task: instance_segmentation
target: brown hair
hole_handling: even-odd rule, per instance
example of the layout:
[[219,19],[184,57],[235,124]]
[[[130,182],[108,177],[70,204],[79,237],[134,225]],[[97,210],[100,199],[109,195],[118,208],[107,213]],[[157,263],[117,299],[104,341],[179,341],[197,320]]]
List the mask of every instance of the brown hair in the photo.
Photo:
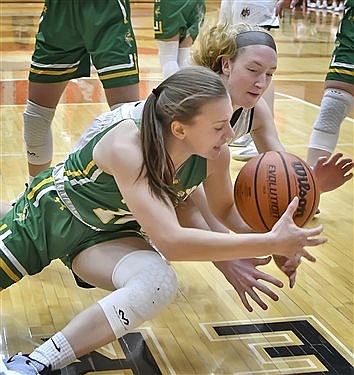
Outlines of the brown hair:
[[193,119],[200,113],[202,106],[218,98],[228,97],[228,93],[220,77],[209,69],[200,66],[185,68],[175,73],[164,81],[150,94],[145,103],[142,118],[141,133],[141,137],[143,156],[143,165],[140,174],[144,174],[147,177],[149,186],[153,194],[165,201],[169,198],[176,203],[177,195],[173,188],[173,179],[175,175],[175,169],[170,156],[167,151],[165,146],[164,139],[165,135],[170,131],[170,126],[173,121],[177,120],[185,124],[193,124]]

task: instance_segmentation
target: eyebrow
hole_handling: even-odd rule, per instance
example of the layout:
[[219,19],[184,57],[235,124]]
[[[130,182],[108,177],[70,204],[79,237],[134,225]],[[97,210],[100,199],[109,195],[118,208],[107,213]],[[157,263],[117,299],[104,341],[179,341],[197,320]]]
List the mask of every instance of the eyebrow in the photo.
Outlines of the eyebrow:
[[231,120],[228,119],[223,119],[225,120],[221,120],[213,122],[212,124],[216,124],[228,122]]
[[[261,63],[255,60],[254,60],[249,63],[253,63],[261,67],[263,67],[265,66]],[[277,68],[277,66],[269,68],[272,70],[276,70]]]

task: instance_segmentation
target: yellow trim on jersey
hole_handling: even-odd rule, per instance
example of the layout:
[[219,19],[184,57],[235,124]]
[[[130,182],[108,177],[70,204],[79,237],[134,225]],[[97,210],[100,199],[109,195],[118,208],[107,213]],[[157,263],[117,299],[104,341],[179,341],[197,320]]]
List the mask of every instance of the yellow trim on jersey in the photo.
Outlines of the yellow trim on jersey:
[[20,279],[8,266],[4,261],[3,259],[0,259],[0,268],[6,273],[9,278],[15,282],[19,281]]
[[80,175],[85,175],[85,176],[89,174],[90,170],[96,165],[93,159],[92,161],[88,163],[87,167],[82,171],[81,170],[75,171],[65,170],[65,175],[73,177],[82,176]]
[[328,71],[328,73],[334,73],[343,74],[347,75],[354,76],[354,71],[350,71],[350,70],[334,68],[330,68]]
[[37,191],[46,184],[51,183],[54,181],[53,177],[50,177],[43,180],[31,189],[27,196],[28,199],[32,199]]
[[7,228],[7,224],[3,224],[2,226],[1,224],[0,231],[2,231]]
[[30,71],[30,72],[35,74],[42,75],[49,75],[56,76],[73,73],[74,72],[79,68],[77,67],[76,67],[68,69],[61,71],[55,71],[32,68],[31,66]]

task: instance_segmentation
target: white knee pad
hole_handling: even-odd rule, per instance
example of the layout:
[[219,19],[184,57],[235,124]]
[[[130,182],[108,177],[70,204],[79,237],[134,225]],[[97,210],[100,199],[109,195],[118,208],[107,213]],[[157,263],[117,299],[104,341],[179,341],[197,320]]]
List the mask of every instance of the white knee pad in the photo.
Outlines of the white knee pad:
[[309,143],[309,147],[324,150],[331,153],[334,151],[338,140],[340,128],[342,122],[353,106],[353,96],[349,93],[343,90],[337,89],[326,89],[321,102],[320,112],[319,113],[314,124]]
[[172,302],[176,295],[177,289],[177,279],[174,271],[159,254],[153,251],[142,250],[130,253],[121,259],[116,265],[112,274],[112,282],[118,289],[97,302],[101,307],[114,333],[117,338],[121,337],[130,331],[141,325],[144,321],[152,319],[160,312],[162,308]]
[[51,127],[51,123],[55,113],[55,109],[41,106],[28,100],[26,108],[23,114],[24,126],[24,139],[26,144],[27,158],[29,163],[39,165],[47,163],[52,160],[53,146]]

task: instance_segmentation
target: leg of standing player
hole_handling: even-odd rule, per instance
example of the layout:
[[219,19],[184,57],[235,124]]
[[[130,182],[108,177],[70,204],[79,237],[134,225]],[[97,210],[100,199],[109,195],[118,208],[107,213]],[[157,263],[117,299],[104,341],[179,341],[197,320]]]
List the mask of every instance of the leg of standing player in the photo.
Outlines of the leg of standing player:
[[181,8],[181,4],[173,0],[155,0],[154,5],[154,32],[159,52],[159,57],[163,75],[163,78],[166,78],[182,68],[190,65],[190,49],[198,33],[200,24],[204,18],[205,10],[205,0],[186,0]]
[[313,166],[319,157],[324,156],[329,157],[333,152],[337,144],[341,125],[344,119],[353,110],[354,81],[354,8],[347,5],[344,15],[338,30],[336,42],[336,47],[332,54],[332,58],[326,78],[324,90],[319,113],[314,124],[309,143],[307,161]]
[[[24,114],[24,136],[26,145],[29,174],[29,182],[36,175],[51,164],[53,153],[52,129],[51,125],[57,105],[67,84],[70,79],[90,76],[91,64],[91,58],[98,71],[99,77],[104,87],[108,104],[113,109],[120,103],[139,100],[139,77],[136,42],[130,20],[130,8],[129,1],[121,1],[107,0],[97,3],[92,0],[88,1],[83,10],[78,2],[57,2],[47,0],[42,13],[29,75],[29,92],[27,104]],[[83,22],[79,25],[75,24],[75,14],[79,14]],[[96,20],[95,27],[92,27],[92,19]],[[99,33],[101,38],[96,38]]]

